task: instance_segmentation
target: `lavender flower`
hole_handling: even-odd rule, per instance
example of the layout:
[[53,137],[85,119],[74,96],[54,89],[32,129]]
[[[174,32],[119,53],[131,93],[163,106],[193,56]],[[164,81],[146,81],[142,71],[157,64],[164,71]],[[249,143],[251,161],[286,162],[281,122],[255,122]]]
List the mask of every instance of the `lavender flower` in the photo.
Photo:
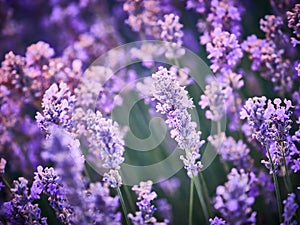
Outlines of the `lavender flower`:
[[0,174],[3,174],[5,170],[6,162],[7,161],[3,158],[0,158]]
[[216,192],[217,196],[215,197],[215,201],[214,205],[215,209],[219,211],[228,223],[240,225],[246,223],[252,224],[254,225],[256,221],[256,212],[252,212],[251,206],[254,204],[256,196],[252,193],[253,186],[256,181],[256,176],[251,172],[246,174],[243,169],[239,171],[233,168],[228,176],[228,181],[222,186],[218,186]]
[[158,23],[159,19],[161,19],[163,15],[167,13],[173,12],[176,10],[170,5],[169,0],[158,1],[154,0],[147,0],[149,1],[141,0],[124,0],[123,10],[128,13],[128,18],[126,22],[131,28],[134,32],[139,32],[148,36],[152,36],[157,40],[160,36],[161,30]]
[[47,43],[40,41],[35,44],[31,45],[27,48],[26,54],[26,58],[25,56],[27,66],[31,66],[36,65],[42,66],[47,63],[48,60],[54,56],[54,51]]
[[37,172],[35,172],[34,181],[31,188],[31,197],[34,199],[39,199],[42,193],[48,196],[48,198],[50,205],[54,210],[56,214],[57,218],[59,218],[64,224],[69,224],[74,216],[74,212],[72,207],[69,203],[66,196],[66,190],[64,189],[69,186],[63,187],[61,184],[61,179],[53,168],[44,168],[41,166],[37,166]]
[[74,104],[75,104],[75,96],[71,95],[66,83],[60,83],[59,86],[56,84],[51,85],[49,89],[45,93],[43,97],[42,106],[43,110],[43,114],[37,112],[36,118],[38,125],[44,130],[49,132],[48,130],[51,125],[55,124],[67,129],[71,127],[70,121]]
[[211,219],[213,218],[209,219],[209,221],[210,225],[226,225],[227,224],[226,221],[221,218],[215,217],[216,218]]
[[212,145],[216,148],[217,152],[221,157],[221,160],[225,161],[229,161],[233,163],[238,169],[243,169],[250,172],[253,166],[253,159],[249,156],[250,150],[242,140],[235,141],[232,137],[226,137],[224,132],[220,134],[212,136],[209,136],[208,139]]
[[166,43],[166,57],[169,58],[176,58],[182,56],[185,52],[185,51],[182,47],[182,38],[184,34],[183,34],[182,30],[181,30],[183,26],[179,21],[179,16],[175,15],[173,13],[165,15],[164,16],[164,20],[160,20],[156,23],[161,27],[161,32],[160,36],[161,40],[165,41]]
[[179,178],[175,177],[169,179],[162,181],[164,182],[159,182],[159,187],[164,190],[165,193],[169,195],[170,195],[170,197],[174,196],[178,190],[179,186],[180,188],[181,183]]
[[216,81],[212,81],[209,85],[206,85],[204,93],[205,94],[200,96],[201,100],[199,101],[199,105],[200,105],[202,109],[209,107],[210,110],[207,110],[205,114],[206,118],[215,121],[220,121],[221,119],[224,115],[226,111],[226,104],[225,104],[229,99],[230,96],[232,92],[232,90],[228,85]]
[[153,190],[151,193],[152,185],[152,181],[148,181],[144,182],[140,182],[139,186],[135,185],[134,185],[132,189],[138,196],[138,200],[140,201],[136,203],[139,209],[134,215],[130,213],[129,215],[128,213],[128,218],[131,219],[132,223],[135,225],[148,224],[161,225],[168,224],[168,221],[166,220],[163,222],[157,222],[157,220],[153,215],[156,210],[155,206],[150,203],[157,197],[157,195]]
[[[115,188],[121,186],[122,182],[121,177],[119,173],[120,165],[124,160],[123,154],[125,150],[124,145],[123,135],[120,130],[118,124],[110,119],[105,119],[99,111],[95,113],[89,110],[84,114],[82,109],[77,109],[74,119],[77,120],[78,124],[79,135],[82,135],[86,137],[89,144],[90,152],[88,159],[104,168],[110,170],[104,173],[104,181],[110,184],[111,187]],[[79,132],[83,130],[82,134]]]
[[[292,122],[290,118],[292,113],[290,109],[292,108],[291,101],[285,99],[284,102],[286,106],[281,105],[282,101],[279,99],[274,99],[274,105],[270,99],[267,103],[266,97],[256,97],[248,99],[240,113],[242,119],[247,118],[249,126],[251,127],[252,132],[252,136],[256,138],[260,142],[263,147],[267,146],[269,149],[271,155],[271,159],[267,153],[268,161],[262,161],[270,170],[271,174],[272,172],[279,173],[280,168],[283,164],[284,157],[286,158],[291,167],[295,164],[292,159],[288,159],[293,155],[299,155],[299,153],[292,142],[289,133],[291,126],[291,122]],[[275,167],[273,172],[270,164],[272,159],[272,161]]]
[[30,225],[28,224],[47,225],[46,217],[41,217],[41,211],[37,204],[33,204],[33,199],[28,192],[28,182],[25,178],[21,177],[16,181],[14,181],[14,186],[11,190],[13,199],[10,201],[3,204],[1,211],[6,221],[11,224],[23,224]]
[[294,193],[292,193],[288,195],[287,199],[283,201],[284,207],[284,211],[282,215],[284,220],[280,225],[296,225],[298,224],[296,220],[293,220],[294,215],[295,217],[296,212],[299,207],[295,200],[296,196]]
[[108,185],[98,182],[96,183],[91,183],[89,187],[86,191],[85,203],[87,208],[85,213],[89,216],[90,224],[95,224],[116,225],[121,225],[121,213],[116,211],[119,206],[119,197],[117,196],[114,197],[110,196],[110,191]]
[[212,59],[212,64],[210,67],[214,73],[219,73],[226,74],[231,72],[236,65],[238,64],[239,60],[243,57],[243,53],[241,48],[235,35],[225,31],[223,31],[219,28],[216,28],[212,33],[213,38],[211,42],[207,43],[206,48],[208,55],[208,59]]
[[[300,9],[300,4],[295,4],[294,8],[286,13],[288,22],[288,27],[292,29],[294,34],[296,35],[297,39],[300,39],[300,23],[299,19]],[[296,44],[300,44],[300,42],[293,38],[292,41],[292,42],[295,48]]]
[[200,147],[203,145],[204,141],[200,141],[201,132],[196,130],[197,124],[191,120],[191,116],[187,110],[194,107],[191,99],[188,98],[187,92],[184,88],[180,86],[176,78],[176,75],[171,71],[169,71],[165,68],[159,67],[159,71],[152,75],[153,80],[154,78],[153,95],[154,99],[158,101],[156,107],[157,111],[167,115],[167,119],[166,122],[171,129],[171,137],[175,139],[181,149],[185,151],[185,156],[180,157],[183,161],[189,177],[197,176],[198,170],[202,167],[201,162],[196,160],[200,158],[200,154],[198,152]]

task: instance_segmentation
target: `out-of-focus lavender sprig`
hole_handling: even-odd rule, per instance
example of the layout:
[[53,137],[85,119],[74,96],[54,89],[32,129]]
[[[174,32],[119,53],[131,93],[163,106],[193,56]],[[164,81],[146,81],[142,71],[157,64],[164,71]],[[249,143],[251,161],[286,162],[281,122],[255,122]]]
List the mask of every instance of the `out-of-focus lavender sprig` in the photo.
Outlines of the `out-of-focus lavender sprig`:
[[208,53],[208,59],[212,59],[212,64],[210,67],[214,73],[220,73],[224,76],[229,73],[231,73],[237,64],[243,56],[243,52],[235,34],[220,30],[222,28],[217,28],[211,33],[212,37],[212,40],[206,44],[206,49]]
[[104,118],[98,110],[95,114],[91,109],[86,112],[84,112],[81,108],[77,108],[75,113],[73,119],[76,123],[77,135],[87,138],[88,143],[89,147],[89,152],[87,156],[87,159],[101,167],[108,171],[104,173],[104,181],[110,184],[110,186],[114,188],[122,186],[122,181],[121,177],[119,173],[120,166],[124,159],[123,155],[125,150],[124,145],[123,135],[117,123],[110,119]]
[[292,37],[291,40],[292,44],[294,47],[299,44],[300,44],[300,20],[299,16],[300,12],[300,4],[295,4],[294,8],[290,11],[288,11],[286,12],[288,23],[288,27],[292,29],[293,30],[293,34],[298,38],[296,39]]
[[272,15],[268,15],[260,20],[260,26],[261,30],[265,33],[265,39],[259,39],[256,35],[252,35],[248,36],[246,40],[242,43],[242,47],[245,52],[249,53],[249,57],[252,62],[251,66],[252,70],[260,72],[261,76],[275,84],[275,91],[291,91],[293,88],[293,79],[297,77],[296,71],[293,65],[293,61],[296,57],[294,49],[291,45],[286,34],[282,31],[283,23],[282,18],[277,16]]
[[[294,158],[299,158],[299,152],[292,142],[291,137],[289,133],[291,126],[292,121],[291,118],[292,112],[291,110],[293,107],[290,100],[284,100],[285,107],[282,105],[282,101],[278,98],[274,99],[274,101],[268,100],[267,102],[267,98],[263,96],[264,97],[257,97],[249,98],[246,102],[240,113],[242,119],[247,119],[248,124],[251,128],[252,133],[252,137],[257,139],[261,144],[265,149],[265,147],[269,148],[271,159],[269,157],[268,152],[267,155],[268,161],[261,161],[270,169],[270,173],[279,173],[281,168],[284,164],[285,159],[291,168],[296,162]],[[273,162],[275,171],[272,171],[271,165]],[[294,172],[298,170],[294,170]]]
[[209,219],[209,221],[210,225],[227,225],[227,222],[221,218],[217,217],[215,217],[212,219],[213,218]]
[[157,198],[157,194],[153,191],[152,190],[152,181],[148,180],[150,181],[143,182],[143,181],[138,185],[134,185],[132,189],[138,196],[138,200],[140,200],[136,203],[139,209],[139,211],[135,212],[135,215],[131,214],[132,213],[128,214],[128,218],[131,220],[134,225],[148,224],[161,225],[165,225],[169,223],[169,221],[165,220],[163,221],[165,222],[157,222],[157,220],[153,215],[156,210],[156,206],[152,205],[152,201],[156,198]]
[[41,216],[41,211],[37,204],[33,204],[34,198],[29,194],[28,187],[28,180],[22,177],[19,177],[18,180],[14,181],[14,186],[11,190],[12,196],[12,200],[8,202],[4,202],[2,208],[0,209],[0,213],[4,217],[5,221],[11,224],[28,224],[47,225],[47,218]]
[[58,87],[54,82],[45,93],[43,97],[42,104],[43,114],[37,112],[36,118],[38,125],[44,130],[48,132],[50,126],[54,124],[60,126],[65,129],[70,129],[71,127],[70,120],[71,122],[72,113],[74,106],[76,100],[74,95],[72,95],[69,89],[65,83],[60,83]]
[[234,166],[238,169],[243,169],[246,171],[250,172],[253,168],[254,160],[249,156],[250,150],[245,143],[244,144],[242,140],[235,141],[232,137],[227,137],[226,138],[225,133],[221,133],[213,136],[209,136],[208,139],[211,143],[217,150],[217,153],[221,156],[221,160],[226,161],[232,162]]
[[188,96],[188,94],[184,87],[180,86],[175,74],[175,73],[160,66],[158,71],[151,76],[154,80],[153,91],[153,100],[157,100],[158,102],[156,106],[157,111],[162,114],[166,114],[167,118],[166,122],[171,129],[171,137],[177,141],[179,148],[185,151],[185,156],[180,157],[183,161],[189,177],[197,176],[200,168],[201,170],[202,165],[200,161],[195,161],[200,158],[199,149],[203,144],[205,142],[200,140],[201,131],[197,131],[197,124],[191,120],[191,116],[188,112],[188,110],[194,107],[192,100]]
[[255,201],[256,193],[253,189],[256,181],[256,177],[253,172],[245,173],[243,169],[238,171],[234,167],[228,175],[228,181],[222,186],[218,186],[216,191],[216,195],[215,199],[214,204],[215,209],[219,211],[229,224],[238,224],[236,225],[248,223],[254,225],[256,222],[256,212],[252,212],[251,208]]
[[182,30],[183,25],[179,22],[180,17],[172,13],[164,15],[164,19],[157,22],[161,29],[160,38],[162,41],[166,42],[166,57],[171,59],[173,58],[177,58],[181,56],[185,53],[185,51],[182,47],[182,39],[184,34]]
[[200,98],[199,105],[200,105],[202,109],[209,107],[209,110],[206,111],[205,115],[207,119],[210,119],[214,121],[220,121],[223,116],[225,115],[226,109],[226,102],[229,101],[230,96],[232,92],[232,89],[227,85],[223,83],[215,81],[213,81],[208,85],[206,85],[205,89],[204,94],[200,96]]
[[282,225],[296,225],[298,224],[296,220],[293,220],[293,218],[296,214],[296,212],[299,207],[297,203],[296,202],[296,195],[293,193],[292,193],[288,195],[287,199],[283,201],[284,207],[284,211],[282,215],[283,217],[283,223],[279,224]]
[[61,179],[56,172],[52,167],[48,168],[44,168],[41,166],[37,166],[37,172],[35,172],[34,180],[31,189],[31,197],[34,199],[40,199],[40,195],[45,194],[48,198],[50,205],[54,210],[56,214],[57,218],[65,224],[70,224],[74,215],[74,212],[72,207],[69,203],[66,196],[66,190],[67,186],[61,185]]

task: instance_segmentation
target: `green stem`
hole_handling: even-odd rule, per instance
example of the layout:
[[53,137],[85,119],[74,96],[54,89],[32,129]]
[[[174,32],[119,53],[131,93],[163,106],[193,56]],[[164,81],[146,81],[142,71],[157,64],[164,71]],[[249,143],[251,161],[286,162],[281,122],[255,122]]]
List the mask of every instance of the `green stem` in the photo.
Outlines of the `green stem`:
[[190,194],[189,209],[189,225],[192,225],[193,224],[192,220],[193,210],[193,200],[194,196],[193,198],[194,193],[194,189],[193,185],[194,187],[193,181],[194,180],[190,179]]
[[268,146],[266,144],[266,148],[271,165],[273,178],[274,183],[275,187],[275,191],[277,203],[279,218],[280,223],[282,220],[281,216],[282,208],[280,193],[278,181],[277,177],[275,173],[275,169],[271,156]]
[[117,187],[117,191],[119,196],[120,196],[120,200],[124,216],[125,220],[127,225],[130,225],[130,223],[128,219],[128,215],[125,203],[123,198],[122,193],[119,187]]
[[129,201],[130,211],[134,211],[135,207],[131,197],[131,194],[130,193],[127,185],[123,185],[123,187],[125,191],[127,199],[129,199]]
[[11,186],[5,177],[4,174],[1,176],[4,183],[9,189],[10,191],[11,187]]
[[198,179],[195,179],[195,177],[192,178],[194,184],[195,184],[196,189],[198,197],[199,197],[200,202],[204,217],[205,217],[205,223],[208,225],[209,217],[208,213],[206,209],[206,206],[205,201],[203,195],[201,191],[201,188],[200,183]]
[[204,196],[206,200],[206,204],[208,209],[208,213],[211,218],[212,214],[212,209],[211,207],[209,194],[206,182],[205,181],[204,177],[201,171],[199,173],[200,175],[199,180],[200,178],[200,183],[202,183],[203,188],[204,192]]
[[282,141],[281,146],[281,150],[283,157],[284,166],[285,170],[285,177],[284,177],[286,184],[287,182],[287,188],[286,186],[288,193],[291,193],[292,191],[292,184],[289,174],[286,161],[285,154],[285,147]]

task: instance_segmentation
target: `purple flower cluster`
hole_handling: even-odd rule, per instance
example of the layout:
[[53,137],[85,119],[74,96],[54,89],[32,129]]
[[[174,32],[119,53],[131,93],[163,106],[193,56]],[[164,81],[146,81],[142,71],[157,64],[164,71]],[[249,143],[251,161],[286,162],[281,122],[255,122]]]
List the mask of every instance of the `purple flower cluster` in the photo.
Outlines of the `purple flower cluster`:
[[251,208],[254,203],[255,199],[255,193],[253,190],[256,180],[255,175],[251,172],[246,174],[244,170],[239,171],[233,168],[228,175],[228,181],[222,186],[218,186],[216,191],[216,195],[215,199],[214,204],[215,209],[219,211],[229,224],[256,224],[256,212],[252,212]]
[[4,202],[2,208],[1,206],[0,215],[4,217],[7,222],[11,224],[24,224],[28,225],[31,224],[46,225],[48,220],[44,217],[41,217],[41,211],[38,205],[33,203],[34,197],[29,194],[28,187],[28,180],[22,177],[21,176],[18,180],[14,181],[14,186],[11,190],[12,196],[12,200],[8,202]]
[[216,217],[214,218],[209,220],[210,224],[211,225],[226,225],[227,224],[225,220],[224,220],[220,218]]
[[[291,169],[295,172],[299,170],[296,166],[298,161],[293,158],[299,158],[299,152],[291,140],[290,131],[292,122],[291,118],[293,105],[291,105],[291,101],[285,99],[284,102],[285,106],[282,106],[282,101],[278,98],[273,101],[269,100],[267,101],[266,97],[255,97],[247,100],[240,114],[242,119],[247,119],[249,125],[252,133],[252,137],[257,139],[267,151],[266,156],[267,154],[268,161],[262,161],[270,170],[271,173],[279,173],[281,165],[282,167],[285,159],[290,165]],[[271,166],[272,162],[274,165],[274,172]]]
[[295,217],[296,212],[299,207],[295,200],[296,196],[294,193],[292,193],[288,195],[287,199],[283,201],[284,207],[284,211],[282,217],[283,215],[283,223],[280,224],[283,225],[288,225],[286,224],[294,225],[298,224],[296,220],[293,220],[294,215]]
[[125,150],[123,136],[117,123],[110,119],[104,118],[98,110],[95,114],[91,109],[85,112],[79,107],[76,111],[74,118],[78,123],[76,128],[79,136],[82,135],[86,138],[89,144],[89,152],[87,156],[87,159],[94,163],[98,164],[100,163],[101,167],[107,170],[104,174],[104,181],[110,184],[110,186],[115,188],[121,186],[122,182],[121,177],[119,173],[120,165],[124,160],[123,154]]
[[188,112],[188,110],[194,107],[192,100],[188,97],[187,92],[179,83],[174,72],[165,68],[160,67],[158,71],[151,76],[154,80],[153,89],[153,100],[157,100],[158,102],[156,106],[157,111],[162,114],[166,114],[167,118],[166,122],[171,129],[171,137],[177,141],[179,148],[185,151],[185,156],[180,157],[184,164],[189,177],[197,176],[199,169],[201,169],[202,165],[200,161],[195,161],[200,158],[199,149],[205,141],[200,141],[201,132],[196,130],[197,124],[191,120],[191,116]]
[[150,203],[156,198],[157,198],[157,194],[153,191],[152,190],[152,181],[147,181],[145,182],[140,182],[139,186],[135,185],[132,189],[138,196],[138,200],[140,201],[136,203],[139,209],[139,211],[135,212],[135,215],[131,214],[128,214],[129,219],[131,220],[134,225],[148,224],[161,225],[169,224],[168,223],[167,219],[163,222],[157,222],[157,220],[153,215],[156,210],[156,207]]
[[296,39],[292,37],[291,40],[292,43],[294,47],[298,44],[300,44],[300,40],[299,42],[300,36],[300,20],[299,16],[300,12],[300,4],[295,4],[294,8],[290,11],[287,12],[288,27],[292,29],[293,30],[293,34],[296,35],[297,39]]

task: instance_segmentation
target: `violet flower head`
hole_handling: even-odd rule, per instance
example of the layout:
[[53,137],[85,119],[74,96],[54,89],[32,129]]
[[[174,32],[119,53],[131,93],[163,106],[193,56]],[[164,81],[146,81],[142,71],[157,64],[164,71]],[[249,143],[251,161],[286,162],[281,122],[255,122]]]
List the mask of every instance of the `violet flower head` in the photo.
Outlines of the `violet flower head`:
[[182,38],[184,34],[182,30],[183,25],[179,22],[180,17],[176,15],[172,13],[164,15],[164,20],[160,20],[156,23],[161,27],[161,32],[160,36],[161,40],[166,42],[166,57],[169,58],[176,58],[182,56],[185,52],[185,51],[182,47]]
[[200,98],[199,105],[200,105],[202,109],[209,107],[209,110],[206,111],[205,115],[207,119],[210,119],[214,121],[220,121],[221,119],[224,115],[226,111],[226,106],[232,92],[232,89],[226,84],[220,82],[214,81],[213,80],[210,84],[206,85],[205,89],[204,94],[200,96]]
[[221,218],[215,217],[212,219],[211,217],[209,220],[210,225],[227,225],[226,221]]
[[46,64],[51,57],[53,57],[55,52],[54,51],[47,43],[40,41],[35,44],[30,45],[27,49],[26,54],[26,58],[25,56],[27,66],[38,65],[42,66],[42,65]]
[[143,32],[147,35],[149,35],[153,36],[157,38],[159,34],[157,25],[158,17],[161,13],[161,6],[159,1],[153,0],[143,1],[145,0],[126,0],[123,6],[123,10],[127,12],[128,14],[128,18],[125,22],[130,26],[133,31],[138,32]]
[[[285,106],[282,105],[282,101],[278,98],[274,99],[274,101],[268,100],[264,97],[256,97],[248,99],[245,104],[240,113],[241,119],[247,118],[248,124],[251,128],[252,136],[258,140],[264,148],[268,148],[270,153],[271,159],[269,157],[269,153],[267,153],[267,161],[263,160],[262,162],[270,169],[270,173],[279,173],[280,168],[283,164],[285,158],[290,167],[293,168],[298,161],[293,159],[299,157],[299,152],[292,142],[292,138],[289,133],[292,121],[291,118],[292,112],[291,110],[293,107],[290,100],[284,99]],[[275,168],[273,172],[270,164],[273,163]],[[297,171],[297,169],[295,168],[291,170]]]
[[179,83],[174,72],[163,67],[159,67],[159,70],[151,76],[154,80],[153,89],[153,100],[157,100],[156,110],[162,114],[166,114],[167,118],[166,122],[171,130],[171,137],[175,139],[181,149],[185,151],[185,156],[180,157],[183,161],[189,177],[197,176],[199,170],[202,166],[201,161],[195,161],[200,158],[199,149],[203,144],[205,142],[200,140],[201,131],[197,131],[197,124],[191,120],[191,116],[188,112],[188,110],[194,107],[192,100],[188,97],[188,93]]
[[41,211],[37,204],[33,204],[33,199],[30,195],[28,191],[28,182],[24,177],[19,177],[18,180],[14,181],[14,186],[11,190],[12,194],[12,200],[8,202],[4,202],[0,212],[9,224],[28,224],[46,225],[48,220],[44,217],[41,217]]
[[300,11],[300,4],[295,4],[294,8],[286,13],[288,22],[288,27],[292,29],[293,31],[293,35],[294,33],[299,40],[300,38],[300,17],[299,19]]
[[60,83],[59,86],[54,83],[50,87],[45,93],[43,97],[42,103],[42,107],[43,111],[42,114],[38,112],[36,118],[38,124],[40,128],[48,132],[49,127],[52,125],[58,125],[68,130],[71,126],[70,120],[71,120],[73,108],[75,103],[75,96],[71,94],[66,83]]
[[230,34],[229,32],[223,31],[219,28],[216,28],[212,33],[213,38],[211,42],[207,43],[206,48],[208,55],[208,59],[212,59],[212,64],[210,67],[213,72],[225,74],[230,73],[233,69],[238,63],[243,56],[243,52],[235,34]]
[[[104,173],[104,181],[110,184],[110,186],[114,188],[118,187],[122,185],[122,181],[121,177],[119,173],[120,165],[123,163],[124,159],[123,155],[125,150],[124,147],[123,133],[121,131],[117,123],[108,118],[104,118],[98,110],[95,114],[92,110],[88,110],[85,114],[81,109],[77,109],[75,115],[76,117],[73,119],[77,120],[77,127],[79,131],[79,135],[83,135],[87,140],[89,144],[89,148],[90,152],[86,159],[90,160],[108,171]],[[80,133],[81,129],[83,131]]]
[[5,159],[4,158],[0,158],[0,175],[4,173],[6,164],[7,163]]
[[149,224],[159,224],[164,225],[169,223],[166,219],[164,222],[157,222],[157,220],[153,215],[156,210],[156,206],[152,205],[152,201],[156,198],[157,198],[157,194],[153,191],[152,190],[152,181],[148,181],[144,182],[140,182],[139,186],[135,184],[132,188],[132,190],[138,195],[137,199],[140,200],[136,203],[139,209],[139,211],[135,212],[135,215],[131,214],[132,213],[128,214],[128,218],[131,220],[134,225]]
[[121,225],[121,213],[117,211],[119,204],[119,196],[111,197],[109,188],[107,184],[103,184],[99,182],[95,183],[91,183],[86,191],[85,203],[87,208],[86,213],[89,218],[92,224],[118,225]]
[[256,212],[252,212],[251,208],[255,201],[256,193],[253,192],[254,184],[256,180],[255,174],[251,172],[246,174],[243,169],[239,171],[233,168],[228,176],[228,181],[222,186],[217,186],[215,201],[214,205],[215,209],[219,211],[228,223],[240,225],[245,223],[254,225],[256,222]]
[[201,14],[205,12],[206,7],[206,3],[205,0],[187,0],[186,7],[186,9],[194,9],[196,12]]
[[284,211],[282,215],[283,217],[283,223],[279,224],[282,225],[296,225],[298,224],[296,220],[293,220],[293,218],[296,214],[296,212],[299,207],[297,203],[296,202],[296,195],[293,193],[292,193],[288,195],[287,199],[283,201],[284,209]]
[[48,168],[44,168],[41,166],[37,166],[37,172],[35,172],[34,180],[31,189],[31,197],[34,199],[40,199],[40,196],[43,192],[48,198],[49,203],[50,201],[50,205],[54,210],[56,215],[62,223],[69,224],[72,220],[73,214],[74,212],[68,201],[66,196],[66,192],[65,188],[68,188],[68,186],[63,187],[61,183],[61,179],[56,172],[52,167]]
[[225,133],[221,133],[221,134],[208,137],[209,142],[216,148],[217,152],[221,157],[221,160],[225,161],[229,161],[233,163],[238,169],[243,169],[250,172],[253,166],[253,159],[249,156],[250,150],[245,143],[241,140],[236,141],[231,137],[227,137],[226,138]]

